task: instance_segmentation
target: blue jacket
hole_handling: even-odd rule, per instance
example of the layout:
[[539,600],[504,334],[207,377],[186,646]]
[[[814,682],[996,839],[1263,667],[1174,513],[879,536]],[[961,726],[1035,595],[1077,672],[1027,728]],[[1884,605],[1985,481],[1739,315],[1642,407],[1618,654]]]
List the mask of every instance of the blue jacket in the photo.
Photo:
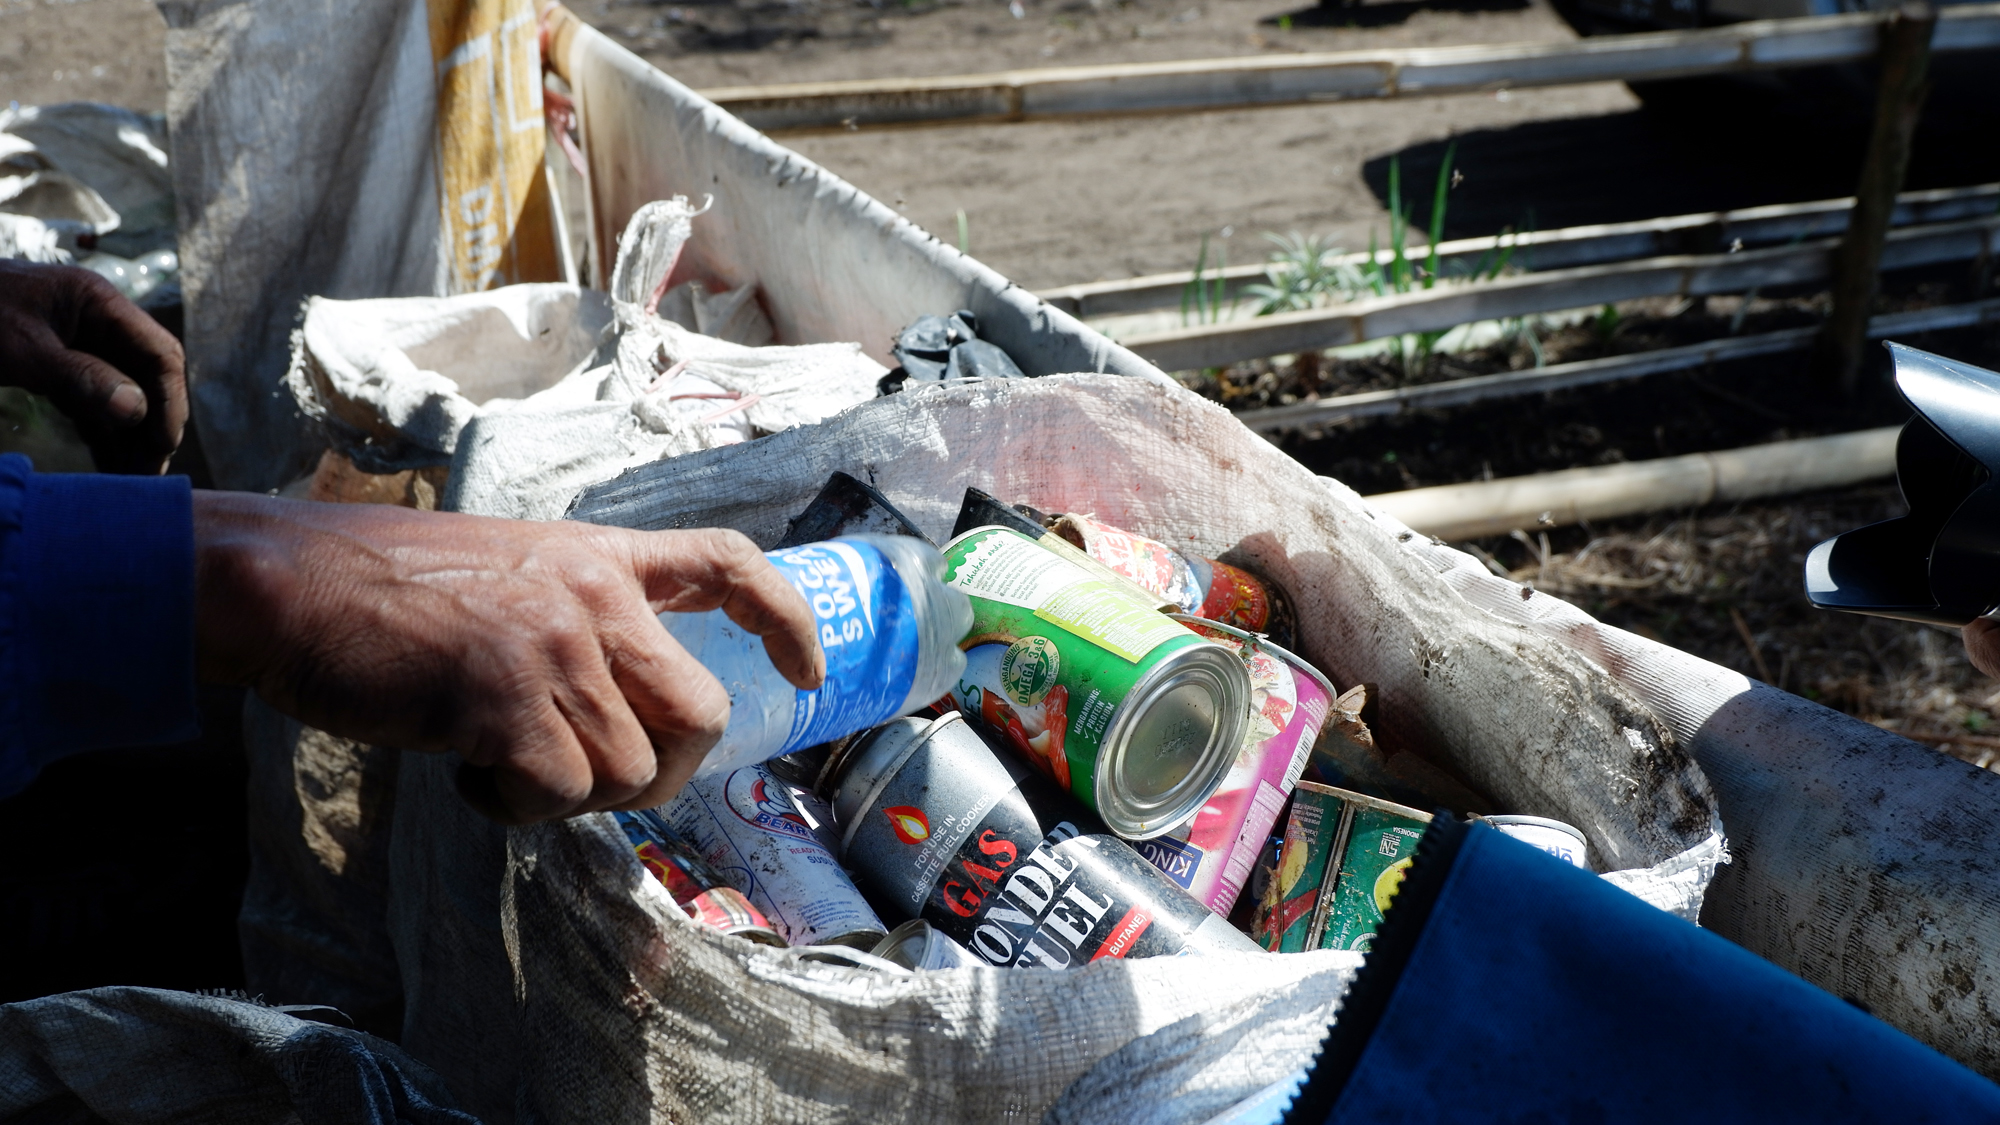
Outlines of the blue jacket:
[[25,788],[44,765],[66,755],[96,748],[179,742],[197,738],[194,629],[194,551],[191,489],[186,477],[37,474],[23,455],[0,455],[0,798]]

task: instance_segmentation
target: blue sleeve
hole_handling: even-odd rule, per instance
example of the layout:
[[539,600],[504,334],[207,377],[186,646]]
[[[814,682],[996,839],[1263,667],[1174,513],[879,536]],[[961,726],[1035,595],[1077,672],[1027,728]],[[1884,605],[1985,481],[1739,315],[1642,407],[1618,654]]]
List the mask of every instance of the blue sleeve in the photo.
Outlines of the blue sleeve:
[[198,736],[194,656],[194,554],[191,489],[186,477],[36,474],[25,456],[0,454],[0,797],[19,791],[50,761],[89,749],[186,741]]

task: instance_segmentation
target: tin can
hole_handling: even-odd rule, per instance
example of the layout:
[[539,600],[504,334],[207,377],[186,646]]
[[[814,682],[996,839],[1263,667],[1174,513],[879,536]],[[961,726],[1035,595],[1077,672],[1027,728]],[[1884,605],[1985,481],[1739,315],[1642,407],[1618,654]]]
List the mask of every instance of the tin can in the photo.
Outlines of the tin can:
[[1572,825],[1553,819],[1522,815],[1490,815],[1477,818],[1504,833],[1561,859],[1580,869],[1588,870],[1586,859],[1587,842],[1582,832]]
[[969,487],[965,492],[960,512],[952,532],[953,538],[975,529],[992,526],[1016,531],[1040,546],[1072,562],[1093,576],[1150,602],[1154,608],[1163,612],[1175,612],[1181,609],[1179,603],[1147,589],[1107,567],[1082,549],[1044,526],[1050,517],[1024,504],[1007,505],[981,490]]
[[665,887],[671,897],[695,922],[724,934],[767,945],[783,947],[786,943],[744,894],[727,883],[690,846],[671,831],[655,810],[613,813],[644,867]]
[[676,798],[658,810],[669,828],[688,842],[714,870],[748,896],[788,945],[840,944],[866,950],[880,941],[886,929],[841,867],[829,846],[832,836],[824,805],[800,799],[810,796],[794,789],[760,766],[750,766],[720,777],[692,779]]
[[1329,714],[1335,692],[1330,682],[1307,662],[1262,637],[1227,626],[1190,617],[1176,617],[1189,628],[1236,651],[1248,671],[1252,691],[1249,723],[1231,771],[1193,819],[1163,836],[1134,845],[1141,854],[1218,914],[1229,916],[1303,770]]
[[1429,813],[1358,793],[1301,781],[1298,786],[1267,909],[1253,930],[1263,947],[1284,953],[1323,948],[1367,951],[1386,911],[1414,857],[1416,846],[1432,817]]
[[1292,645],[1295,630],[1290,605],[1275,586],[1236,566],[1180,551],[1161,542],[1071,513],[1054,517],[1050,530],[1111,570],[1174,602],[1182,612],[1250,631],[1270,634],[1282,645]]
[[1248,720],[1249,678],[1235,654],[1159,613],[1143,599],[1125,593],[1006,528],[980,528],[955,538],[945,546],[946,580],[970,596],[975,622],[965,641],[967,669],[950,694],[957,705],[1021,753],[1030,764],[1088,805],[1115,834],[1145,840],[1170,831],[1196,813],[1232,766]]
[[980,963],[967,950],[922,919],[913,919],[895,927],[871,952],[876,956],[907,969],[922,971],[968,967]]
[[1097,832],[1095,818],[1045,780],[994,753],[958,713],[932,720],[901,718],[879,728],[857,747],[837,784],[834,808],[842,830],[843,859],[885,909],[921,917],[987,965],[1066,968],[1104,957],[1136,957],[1257,948],[1247,938],[1171,882],[1120,839]]

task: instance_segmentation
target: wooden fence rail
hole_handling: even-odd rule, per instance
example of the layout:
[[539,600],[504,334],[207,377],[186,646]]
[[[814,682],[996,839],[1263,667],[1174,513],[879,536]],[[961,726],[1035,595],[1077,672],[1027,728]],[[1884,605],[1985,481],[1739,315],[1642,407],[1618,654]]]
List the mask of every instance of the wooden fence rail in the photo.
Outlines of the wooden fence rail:
[[[1443,284],[1436,288],[1296,312],[1124,337],[1119,343],[1166,371],[1219,367],[1246,360],[1349,345],[1402,334],[1443,331],[1477,321],[1500,320],[1649,297],[1705,295],[1822,282],[1829,276],[1838,239],[1819,239],[1799,244],[1710,255],[1675,255],[1514,276],[1473,284]],[[1892,230],[1882,253],[1881,269],[1893,269],[1970,259],[2000,250],[2000,215]]]
[[[1722,252],[1738,239],[1749,248],[1843,234],[1854,199],[1846,198],[1521,233],[1517,235],[1450,240],[1438,246],[1443,269],[1470,267],[1502,244],[1513,248],[1512,266],[1534,271],[1562,269],[1652,256]],[[1191,270],[1118,280],[1067,285],[1038,294],[1051,304],[1082,319],[1157,311],[1177,307],[1195,277]],[[1893,228],[1993,215],[2000,210],[2000,183],[1901,193],[1890,220]],[[1266,266],[1260,262],[1204,272],[1205,283],[1223,283],[1223,302],[1240,300],[1245,286],[1266,281]],[[1369,260],[1366,251],[1335,256],[1332,261],[1356,266]],[[1421,261],[1429,249],[1420,245],[1407,251],[1410,258]],[[1387,262],[1390,251],[1380,250],[1376,259]]]
[[[1642,81],[1844,63],[1868,59],[1876,53],[1882,12],[1757,21],[1707,29],[1593,37],[1573,41],[1321,53],[1022,70],[986,74],[907,79],[880,79],[720,88],[702,94],[757,128],[772,132],[1224,110],[1346,100],[1435,95],[1610,81]],[[1941,11],[1932,50],[1946,52],[2000,47],[2000,4],[1950,6]]]

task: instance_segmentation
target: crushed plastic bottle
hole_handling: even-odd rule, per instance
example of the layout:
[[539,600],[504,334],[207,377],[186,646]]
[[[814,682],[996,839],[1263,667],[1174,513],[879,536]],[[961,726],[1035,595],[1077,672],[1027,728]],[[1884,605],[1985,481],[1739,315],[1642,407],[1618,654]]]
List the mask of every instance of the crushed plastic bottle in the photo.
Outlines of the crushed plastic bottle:
[[709,753],[695,776],[717,775],[865,730],[918,709],[944,695],[963,673],[966,658],[958,645],[972,625],[972,609],[964,593],[942,583],[943,560],[928,542],[905,536],[856,535],[769,552],[765,555],[800,592],[813,612],[826,662],[826,682],[814,692],[796,689],[773,667],[760,638],[740,628],[720,610],[692,614],[666,613],[659,617],[672,635],[724,685],[733,704],[724,737]]

